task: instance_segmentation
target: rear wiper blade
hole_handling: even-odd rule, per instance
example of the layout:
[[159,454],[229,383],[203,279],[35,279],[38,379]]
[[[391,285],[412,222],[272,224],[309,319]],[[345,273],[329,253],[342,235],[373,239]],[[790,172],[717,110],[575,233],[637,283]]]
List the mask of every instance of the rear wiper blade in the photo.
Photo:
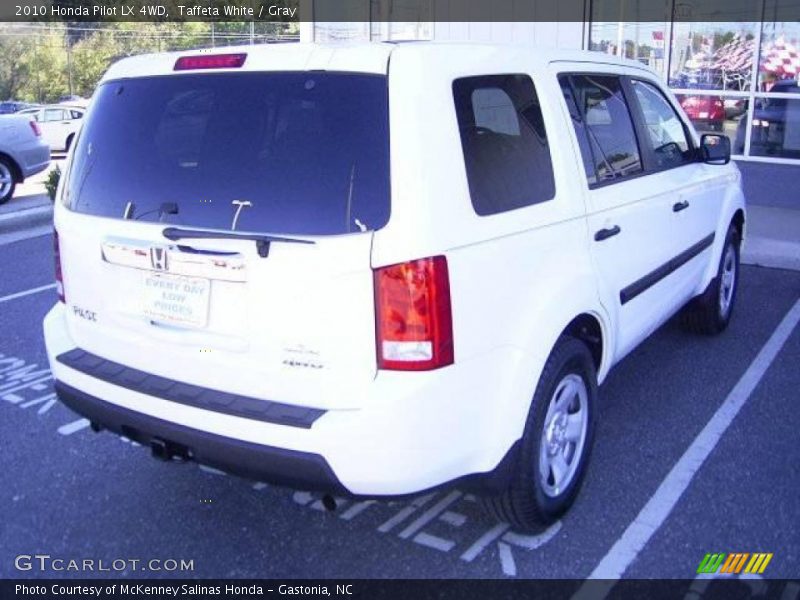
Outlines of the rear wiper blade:
[[165,238],[175,241],[183,239],[227,239],[250,240],[255,241],[258,253],[260,257],[265,258],[269,255],[269,250],[271,242],[286,243],[309,244],[316,244],[311,240],[282,237],[264,234],[253,234],[233,232],[219,232],[204,230],[169,227],[161,231]]

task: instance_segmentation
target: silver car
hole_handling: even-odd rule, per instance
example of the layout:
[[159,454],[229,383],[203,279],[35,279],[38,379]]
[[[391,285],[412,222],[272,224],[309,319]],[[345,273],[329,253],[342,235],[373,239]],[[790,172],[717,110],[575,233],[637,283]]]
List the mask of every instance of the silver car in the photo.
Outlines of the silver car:
[[7,202],[13,195],[17,184],[34,175],[46,169],[50,163],[50,147],[43,139],[38,124],[28,116],[20,115],[5,115],[0,117],[0,204]]

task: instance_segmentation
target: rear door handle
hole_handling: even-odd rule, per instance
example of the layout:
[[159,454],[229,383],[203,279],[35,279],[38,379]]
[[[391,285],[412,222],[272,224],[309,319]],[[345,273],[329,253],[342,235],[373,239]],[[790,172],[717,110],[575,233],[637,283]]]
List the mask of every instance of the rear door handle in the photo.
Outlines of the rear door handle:
[[596,232],[594,237],[595,241],[602,241],[615,236],[621,232],[621,228],[617,225],[610,228],[605,228],[600,230]]
[[679,212],[689,207],[690,205],[688,201],[684,200],[673,204],[672,208],[673,212]]

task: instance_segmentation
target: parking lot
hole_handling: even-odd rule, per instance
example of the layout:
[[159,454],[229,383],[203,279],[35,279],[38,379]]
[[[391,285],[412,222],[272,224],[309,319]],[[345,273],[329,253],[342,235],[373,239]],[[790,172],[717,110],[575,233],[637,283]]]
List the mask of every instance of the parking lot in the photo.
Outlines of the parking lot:
[[[485,518],[473,497],[451,488],[403,502],[341,502],[337,512],[325,512],[318,495],[250,482],[192,464],[167,464],[150,459],[148,450],[109,434],[94,434],[86,422],[55,401],[41,334],[41,320],[56,299],[52,283],[52,238],[46,235],[1,245],[0,311],[3,326],[0,347],[0,434],[4,440],[0,476],[0,577],[31,576],[13,568],[16,555],[41,553],[63,558],[192,560],[192,572],[122,571],[129,576],[271,578],[577,578],[613,575],[614,568],[633,578],[692,578],[706,552],[768,552],[774,555],[763,577],[796,578],[800,556],[797,526],[800,521],[800,460],[798,394],[800,383],[799,272],[744,266],[736,314],[728,331],[716,338],[696,337],[670,322],[618,366],[601,389],[597,437],[588,477],[576,505],[562,520],[537,535],[520,535]],[[50,571],[35,576],[93,576],[89,574]],[[800,587],[787,587],[785,599],[800,598]]]

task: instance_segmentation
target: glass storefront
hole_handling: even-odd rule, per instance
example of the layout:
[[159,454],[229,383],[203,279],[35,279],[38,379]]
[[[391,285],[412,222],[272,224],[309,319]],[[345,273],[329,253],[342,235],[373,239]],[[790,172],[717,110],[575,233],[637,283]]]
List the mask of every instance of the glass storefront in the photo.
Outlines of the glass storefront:
[[[698,130],[722,132],[729,136],[735,157],[761,160],[798,162],[800,153],[800,23],[792,19],[798,0],[730,0],[708,3],[679,0],[559,0],[568,4],[581,3],[590,23],[571,23],[579,33],[587,24],[588,36],[582,45],[593,50],[637,60],[658,72],[674,91],[683,108]],[[345,6],[352,15],[352,22],[327,22],[332,6],[328,0],[312,0],[314,8],[313,38],[317,41],[442,39],[534,43],[564,46],[559,37],[542,39],[541,22],[526,28],[499,27],[513,23],[468,23],[466,28],[434,23],[434,17],[447,15],[445,0],[340,0],[336,5],[337,16]],[[576,34],[574,47],[580,47],[580,33]]]
[[786,3],[779,0],[731,0],[724,5],[725,14],[719,14],[719,3],[714,15],[693,14],[691,22],[672,18],[682,6],[677,0],[638,1],[649,8],[652,21],[644,23],[612,21],[614,14],[625,6],[629,16],[631,0],[590,0],[591,23],[588,44],[590,49],[638,60],[660,73],[672,88],[684,110],[699,131],[723,132],[730,138],[733,153],[740,157],[798,160],[800,156],[800,23],[788,19]]

